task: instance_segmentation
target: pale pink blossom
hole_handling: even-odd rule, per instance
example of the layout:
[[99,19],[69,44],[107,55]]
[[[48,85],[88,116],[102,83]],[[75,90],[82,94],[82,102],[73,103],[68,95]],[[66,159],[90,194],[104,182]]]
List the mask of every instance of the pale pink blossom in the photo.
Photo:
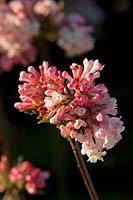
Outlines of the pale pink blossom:
[[[124,129],[123,123],[120,118],[116,117],[117,111],[117,103],[115,98],[110,97],[107,89],[104,84],[96,84],[94,80],[100,76],[100,72],[104,67],[97,59],[96,61],[84,59],[83,66],[73,63],[70,67],[72,74],[72,76],[65,71],[61,73],[55,66],[48,67],[48,63],[45,61],[40,67],[40,73],[36,71],[33,67],[28,68],[29,73],[23,72],[20,75],[20,81],[24,82],[19,88],[20,98],[22,101],[15,104],[15,107],[21,111],[26,111],[30,110],[32,113],[36,113],[40,123],[45,122],[49,122],[57,126],[60,130],[63,137],[67,138],[71,138],[81,143],[81,153],[88,156],[88,160],[93,163],[99,160],[103,160],[103,156],[105,156],[107,150],[115,146],[122,138],[121,133]],[[39,99],[41,103],[39,105],[38,100]],[[28,102],[30,104],[25,104]]]
[[22,64],[20,65],[25,66],[26,66],[30,63],[31,63],[35,61],[36,53],[36,49],[34,45],[33,44],[33,38],[37,33],[38,35],[39,28],[39,24],[35,18],[34,17],[30,17],[26,12],[25,6],[23,2],[24,1],[17,1],[15,0],[8,3],[4,3],[0,5],[0,67],[2,71],[10,71],[14,65]]
[[36,14],[45,16],[45,17],[52,14],[53,16],[53,14],[58,12],[59,11],[59,7],[57,3],[53,0],[39,0],[39,2],[38,0],[34,6],[34,11]]
[[60,28],[57,43],[60,48],[64,49],[66,57],[72,57],[82,55],[82,54],[92,50],[94,47],[94,45],[95,41],[93,35],[92,37],[93,30],[92,26],[88,25],[86,25],[85,20],[82,16],[76,13],[71,13],[73,14],[66,15],[65,18],[63,26]]
[[57,45],[62,49],[65,51],[65,55],[68,57],[72,57],[82,55],[82,54],[92,50],[94,47],[95,40],[93,36],[92,35],[94,31],[94,29],[91,25],[87,25],[84,17],[77,13],[65,14],[65,13],[61,11],[60,4],[56,2],[53,0],[40,0],[35,3],[34,7],[34,11],[41,21],[42,23],[42,31],[45,38],[51,41],[56,41]]
[[59,3],[58,3],[54,0],[38,0],[34,5],[33,9],[36,16],[41,23],[41,26],[44,38],[45,38],[50,41],[52,41],[52,42],[57,40],[59,28],[61,27],[64,22],[64,13],[65,12],[61,11]]
[[82,155],[86,155],[85,154],[87,155],[89,159],[88,160],[93,163],[97,162],[97,160],[99,160],[103,161],[103,156],[107,155],[106,154],[106,151],[102,151],[97,149],[96,144],[95,146],[95,143],[93,147],[91,143],[91,146],[90,143],[86,142],[84,142],[82,143],[82,147],[81,151]]
[[[54,90],[53,96],[55,96],[63,100],[65,97],[62,95],[58,96],[57,94],[60,94],[63,89],[64,85],[64,80],[60,72],[55,69],[57,68],[53,66],[49,68],[48,69],[48,64],[49,63],[45,62],[40,67],[40,73],[35,70],[33,66],[28,68],[28,73],[24,72],[20,72],[20,81],[25,82],[23,85],[19,85],[18,87],[20,95],[20,100],[21,98],[22,102],[16,103],[15,106],[18,109],[22,111],[30,111],[37,110],[39,113],[41,117],[45,112],[45,117],[47,120],[47,114],[45,110],[48,108],[50,109],[51,107],[51,113],[48,114],[51,115],[51,116],[56,113],[57,109],[53,110],[53,108],[51,105],[57,104],[57,100],[53,100],[51,96],[51,95]],[[57,88],[58,86],[58,90],[56,90]],[[48,101],[51,100],[50,102]]]
[[50,176],[50,172],[48,171],[43,171],[39,168],[34,167],[29,161],[25,161],[21,163],[17,163],[16,165],[10,166],[11,164],[8,159],[7,156],[3,155],[2,154],[0,161],[0,193],[3,192],[5,192],[15,187],[19,192],[19,190],[21,191],[25,189],[26,189],[29,194],[34,194],[39,190],[37,189],[42,189],[46,187],[46,181]]
[[61,11],[59,3],[58,3],[54,0],[40,0],[36,2],[33,8],[34,12],[37,16],[40,16],[44,18],[44,29],[45,27],[45,23],[50,23],[47,25],[52,27],[50,28],[58,28],[63,25],[62,24],[64,20],[64,13]]
[[28,73],[27,73],[23,71],[20,74],[20,81],[26,82],[22,85],[19,85],[18,88],[20,95],[20,99],[24,102],[22,103],[16,103],[15,105],[19,110],[23,111],[27,110],[28,111],[36,109],[43,104],[44,100],[44,90],[40,82],[40,76],[39,72],[37,72],[31,65],[28,69]]
[[11,167],[9,175],[9,179],[13,185],[14,183],[17,189],[18,187],[18,190],[26,189],[28,193],[33,195],[34,194],[36,193],[38,189],[42,189],[46,187],[46,181],[49,177],[50,176],[50,172],[46,171],[41,171],[41,169],[34,167],[30,162],[26,161],[23,162],[17,166],[15,166]]

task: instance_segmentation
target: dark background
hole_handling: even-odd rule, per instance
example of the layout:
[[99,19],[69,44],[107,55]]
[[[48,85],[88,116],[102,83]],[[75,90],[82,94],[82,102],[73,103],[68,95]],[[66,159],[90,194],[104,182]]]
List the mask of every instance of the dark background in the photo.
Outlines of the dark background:
[[[99,161],[95,164],[91,164],[85,161],[89,172],[90,172],[93,182],[101,200],[133,200],[133,176],[132,171],[133,167],[132,150],[133,135],[132,120],[133,84],[132,71],[132,36],[132,9],[130,1],[118,0],[100,0],[96,2],[103,10],[105,14],[105,19],[102,28],[100,37],[96,42],[94,50],[84,55],[79,58],[67,59],[63,56],[63,52],[54,44],[47,44],[49,49],[50,57],[47,55],[38,59],[36,66],[44,59],[48,59],[50,63],[60,67],[61,70],[67,69],[72,62],[82,64],[84,57],[91,59],[99,59],[100,62],[105,65],[99,81],[108,87],[111,95],[117,98],[118,102],[118,112],[124,122],[126,129],[122,134],[123,138],[113,149],[110,149],[105,157],[104,162]],[[11,156],[15,158],[20,155],[42,169],[51,170],[51,176],[47,183],[46,192],[46,196],[42,196],[36,195],[32,198],[27,194],[27,199],[45,200],[66,200],[76,200],[87,200],[88,196],[87,192],[79,172],[71,149],[67,141],[61,137],[59,131],[55,129],[55,127],[45,124],[38,125],[37,123],[36,116],[30,116],[20,112],[14,108],[13,104],[19,100],[17,89],[19,72],[24,69],[20,66],[15,68],[10,72],[2,74],[0,80],[0,125],[10,149]],[[124,4],[122,3],[127,1],[130,5]],[[43,49],[41,49],[41,53],[43,54]]]

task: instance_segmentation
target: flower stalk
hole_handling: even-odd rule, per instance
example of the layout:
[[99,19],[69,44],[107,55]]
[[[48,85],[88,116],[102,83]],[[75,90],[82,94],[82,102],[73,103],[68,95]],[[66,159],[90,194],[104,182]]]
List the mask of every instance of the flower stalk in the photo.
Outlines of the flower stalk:
[[90,176],[87,169],[82,156],[81,155],[80,151],[79,144],[78,142],[73,140],[70,137],[68,140],[70,144],[74,155],[77,163],[78,168],[79,168],[81,174],[84,181],[84,183],[86,187],[88,192],[91,199],[92,200],[99,200],[98,196],[94,187]]

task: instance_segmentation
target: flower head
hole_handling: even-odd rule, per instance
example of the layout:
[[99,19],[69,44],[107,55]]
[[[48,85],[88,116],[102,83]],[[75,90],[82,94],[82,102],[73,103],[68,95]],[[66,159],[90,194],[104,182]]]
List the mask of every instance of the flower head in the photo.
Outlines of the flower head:
[[22,0],[18,1],[14,0],[8,3],[4,3],[0,5],[0,68],[4,71],[10,71],[14,65],[21,64],[22,66],[26,66],[30,63],[32,63],[35,59],[36,53],[36,49],[33,45],[33,36],[35,36],[38,32],[39,28],[39,24],[34,17],[29,16],[26,12],[25,5]]
[[[106,155],[106,150],[112,148],[115,144],[121,140],[121,133],[124,129],[123,123],[120,118],[116,117],[117,111],[117,103],[115,98],[110,97],[107,89],[104,84],[96,84],[94,80],[100,76],[100,72],[104,67],[97,59],[96,61],[84,59],[83,66],[73,63],[70,67],[72,74],[71,76],[65,71],[61,73],[55,66],[48,67],[48,63],[45,61],[41,67],[40,65],[40,73],[35,72],[35,77],[29,73],[23,73],[23,79],[20,73],[20,81],[24,81],[23,85],[19,85],[19,91],[22,102],[16,103],[15,107],[21,111],[26,111],[30,109],[31,112],[36,113],[41,122],[49,121],[51,124],[55,124],[60,130],[62,136],[66,138],[70,137],[76,141],[81,142],[81,153],[88,156],[88,160],[91,162],[96,162],[99,158],[99,160],[103,160],[103,156]],[[36,96],[39,93],[40,104],[38,104],[38,99]],[[26,105],[26,101],[30,98],[30,103]],[[35,90],[35,94],[33,96],[34,92],[30,92]],[[30,71],[31,66],[28,70]]]
[[61,11],[59,3],[58,3],[54,0],[40,0],[36,2],[33,7],[34,12],[37,18],[41,23],[41,27],[43,34],[43,35],[46,39],[50,41],[54,41],[57,40],[59,28],[62,26],[64,19],[64,13]]
[[57,42],[58,46],[65,50],[65,53],[67,57],[71,57],[78,56],[82,55],[82,54],[92,50],[94,47],[95,40],[94,39],[92,35],[93,30],[92,26],[86,25],[85,23],[85,19],[80,15],[76,13],[72,13],[68,15],[67,15],[64,21],[64,23],[62,27],[60,28]]
[[48,171],[44,171],[44,172],[39,168],[34,167],[29,161],[25,161],[21,163],[17,163],[17,165],[12,165],[14,166],[9,167],[9,161],[7,157],[6,156],[2,156],[0,162],[0,193],[3,192],[5,192],[14,188],[15,188],[19,191],[26,189],[29,194],[34,194],[39,190],[37,189],[42,189],[46,187],[46,181],[49,177],[50,176],[50,172]]
[[94,32],[94,28],[90,25],[86,25],[86,21],[84,17],[80,14],[76,13],[67,14],[61,10],[60,4],[56,2],[53,0],[39,0],[34,6],[34,11],[36,15],[40,17],[41,16],[40,20],[42,21],[42,25],[41,27],[43,31],[43,34],[45,38],[51,41],[56,41],[58,46],[65,51],[65,55],[68,57],[80,56],[82,54],[92,50],[94,47],[95,40],[92,34]]
[[56,14],[59,10],[59,7],[57,3],[53,0],[39,0],[39,2],[38,0],[34,6],[34,12],[38,15],[42,15],[46,17],[46,16],[50,15],[54,15],[55,12]]
[[27,161],[23,161],[19,166],[13,166],[10,171],[9,178],[11,182],[11,183],[15,184],[18,189],[21,189],[25,188],[29,194],[33,194],[32,195],[36,193],[38,189],[41,189],[45,187],[46,185],[46,179],[48,179],[50,175],[51,174],[47,171],[43,172],[38,168],[34,167],[30,162]]

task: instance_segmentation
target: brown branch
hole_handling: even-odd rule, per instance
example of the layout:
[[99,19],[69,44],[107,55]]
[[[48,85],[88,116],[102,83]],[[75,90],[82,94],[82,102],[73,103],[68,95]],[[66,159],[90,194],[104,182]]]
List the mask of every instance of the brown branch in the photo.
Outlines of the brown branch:
[[68,140],[70,144],[76,160],[78,168],[79,168],[81,174],[84,181],[84,183],[86,187],[88,192],[91,199],[92,200],[99,200],[98,196],[97,195],[96,191],[91,180],[91,178],[89,174],[85,164],[82,156],[80,150],[79,143],[74,141],[70,138]]

